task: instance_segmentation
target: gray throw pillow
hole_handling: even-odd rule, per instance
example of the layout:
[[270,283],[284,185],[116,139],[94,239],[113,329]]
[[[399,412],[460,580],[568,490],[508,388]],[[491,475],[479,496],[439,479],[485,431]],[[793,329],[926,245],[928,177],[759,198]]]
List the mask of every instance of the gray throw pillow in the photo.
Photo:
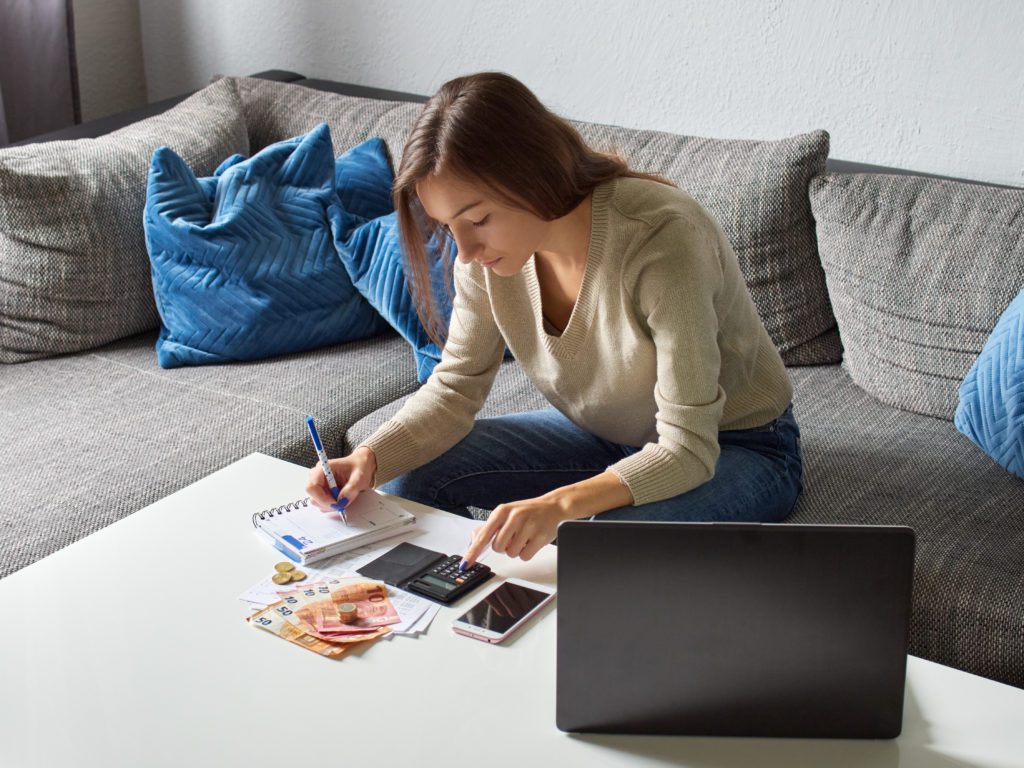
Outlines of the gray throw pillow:
[[161,145],[171,146],[201,176],[210,174],[222,160],[234,153],[249,153],[248,137],[236,84],[228,78],[214,83],[163,114],[133,124],[99,138],[39,143],[0,150],[0,362],[11,363],[88,349],[159,326],[154,297],[142,223],[149,164],[153,151]]
[[278,82],[254,78],[238,77],[237,81],[248,128],[251,147],[253,153],[273,143],[306,133],[324,121],[328,124],[335,149],[338,154],[371,137],[381,137],[386,141],[395,169],[399,167],[406,139],[423,105],[417,103],[389,101],[347,96],[306,87],[299,84]]
[[760,317],[787,366],[838,363],[842,352],[816,245],[814,225],[807,192],[810,179],[825,170],[830,138],[824,129],[773,141],[711,139],[577,122],[573,123],[592,148],[619,151],[634,169],[664,175],[698,200],[719,223],[733,247]]
[[[776,141],[748,141],[708,139],[579,122],[573,123],[588,143],[600,150],[618,149],[636,169],[663,174],[695,197],[720,222],[734,249],[763,322],[787,365],[835,363],[840,359],[841,349],[815,244],[814,225],[807,196],[809,178],[824,171],[829,147],[829,135],[821,130]],[[343,151],[373,135],[386,140],[396,167],[400,164],[402,148],[422,105],[344,96],[291,84],[248,78],[237,78],[254,149],[310,130],[323,120],[329,124],[337,152]]]
[[819,249],[844,349],[844,366],[854,382],[884,403],[910,411],[951,421],[957,404],[959,385],[983,347],[998,318],[1024,284],[1024,189],[1000,188],[914,176],[828,173],[811,180],[810,199],[817,225]]

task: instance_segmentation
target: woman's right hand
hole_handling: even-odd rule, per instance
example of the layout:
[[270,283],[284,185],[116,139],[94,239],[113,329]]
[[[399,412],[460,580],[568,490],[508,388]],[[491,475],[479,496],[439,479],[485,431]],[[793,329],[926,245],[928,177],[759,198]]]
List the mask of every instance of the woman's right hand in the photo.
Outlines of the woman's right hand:
[[361,492],[371,489],[376,469],[376,457],[368,447],[359,447],[351,454],[342,458],[330,460],[329,465],[340,490],[337,503],[333,498],[322,467],[319,463],[310,469],[306,488],[306,492],[313,504],[323,512],[339,511],[355,500]]

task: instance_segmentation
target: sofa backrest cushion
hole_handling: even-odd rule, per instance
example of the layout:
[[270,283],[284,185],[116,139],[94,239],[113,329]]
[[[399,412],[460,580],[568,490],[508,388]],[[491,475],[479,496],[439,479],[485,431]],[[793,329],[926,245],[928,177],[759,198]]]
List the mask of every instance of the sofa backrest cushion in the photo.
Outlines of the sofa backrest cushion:
[[663,175],[695,197],[721,225],[739,260],[741,270],[764,325],[787,365],[839,363],[841,347],[816,247],[814,224],[807,193],[810,178],[824,171],[829,150],[829,134],[822,129],[775,141],[713,139],[579,122],[573,122],[585,140],[596,149],[619,152],[634,169]]
[[[820,130],[776,141],[751,141],[706,139],[581,122],[573,123],[592,147],[606,151],[619,150],[635,169],[663,174],[689,192],[718,219],[734,248],[760,315],[787,365],[837,363],[842,353],[817,252],[807,189],[811,177],[824,171],[829,147],[828,133]],[[339,151],[375,135],[386,140],[396,168],[400,166],[402,149],[422,104],[361,98],[252,78],[237,78],[254,149],[305,131],[322,120],[328,123]]]
[[395,169],[399,167],[406,138],[422,108],[421,104],[356,97],[318,90],[300,85],[239,76],[237,82],[249,132],[250,143],[253,153],[270,144],[307,132],[321,122],[328,123],[336,151],[340,153],[372,137],[381,137],[386,143]]
[[886,404],[951,421],[958,401],[958,388],[1005,308],[1024,284],[1024,191],[912,176],[828,173],[811,180],[810,199],[816,222],[819,250],[844,349],[844,366],[854,382]]
[[0,151],[0,362],[10,363],[93,348],[116,339],[155,328],[158,322],[142,225],[149,161],[156,147],[169,145],[202,175],[209,175],[227,155],[249,152],[247,133],[236,83],[223,78],[162,114],[136,123],[99,138],[25,145]]

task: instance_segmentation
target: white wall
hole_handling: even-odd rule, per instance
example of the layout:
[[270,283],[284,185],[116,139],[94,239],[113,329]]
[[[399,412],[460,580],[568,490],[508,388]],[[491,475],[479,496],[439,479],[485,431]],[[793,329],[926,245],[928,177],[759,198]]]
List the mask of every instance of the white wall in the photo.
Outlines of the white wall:
[[524,81],[546,104],[570,118],[714,137],[776,138],[821,127],[831,131],[832,157],[1006,184],[1024,185],[1024,4],[1016,0],[644,0],[635,3],[609,0],[390,0],[139,0],[147,85],[153,100],[203,86],[214,73],[245,74],[269,68],[291,69],[308,76],[427,94],[453,76],[486,69],[504,70]]
[[83,122],[125,110],[144,105],[147,101],[138,0],[74,0],[74,28],[80,99]]

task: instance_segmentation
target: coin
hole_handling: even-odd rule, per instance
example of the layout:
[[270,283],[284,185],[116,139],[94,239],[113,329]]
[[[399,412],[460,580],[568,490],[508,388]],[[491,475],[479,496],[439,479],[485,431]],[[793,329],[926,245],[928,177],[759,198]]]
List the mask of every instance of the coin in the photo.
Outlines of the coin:
[[272,577],[272,581],[276,584],[281,585],[289,583],[292,579],[292,574],[288,572],[276,572]]
[[303,572],[298,570],[292,570],[289,575],[291,581],[300,581],[305,579],[307,575]]
[[357,619],[357,606],[352,603],[343,603],[337,606],[339,617],[343,623],[349,624],[354,623]]
[[295,565],[290,562],[279,562],[274,567],[277,572],[289,572],[295,570]]

